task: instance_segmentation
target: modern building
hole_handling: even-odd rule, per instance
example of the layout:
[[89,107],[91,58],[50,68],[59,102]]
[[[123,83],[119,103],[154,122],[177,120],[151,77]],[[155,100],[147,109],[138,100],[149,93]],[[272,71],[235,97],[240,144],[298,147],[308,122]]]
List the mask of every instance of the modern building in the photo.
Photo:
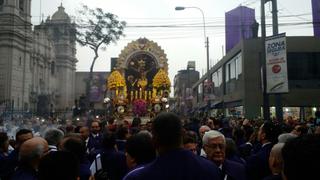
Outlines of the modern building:
[[9,109],[12,111],[27,111],[38,112],[38,114],[46,116],[48,112],[67,109],[72,107],[75,98],[74,94],[75,82],[76,58],[75,27],[61,5],[51,18],[50,17],[32,30],[31,17],[31,0],[11,0],[9,1],[0,1],[0,105],[4,107],[4,111]]
[[[230,115],[243,116],[251,119],[259,116],[262,117],[262,107],[263,103],[261,73],[261,48],[261,40],[257,38],[255,39],[243,40],[239,43],[210,70],[214,85],[215,100],[210,103],[210,107],[206,107],[212,115],[219,113],[226,115]],[[293,116],[299,118],[307,118],[313,115],[320,103],[320,39],[316,37],[287,37],[287,61],[289,88],[289,92],[281,95],[281,99],[284,112],[284,117],[289,116]],[[202,77],[199,81],[193,85],[194,99],[193,105],[198,109],[204,108],[207,103],[203,98],[203,85],[206,77]],[[269,96],[270,104],[270,109],[272,116],[275,116],[274,110],[275,102],[274,94]]]
[[187,115],[192,109],[192,99],[193,99],[191,86],[199,80],[199,72],[195,70],[195,61],[189,61],[188,64],[187,69],[178,71],[178,73],[174,78],[174,91],[175,107],[174,109],[180,114],[183,115]]
[[314,36],[319,37],[320,37],[320,0],[312,0],[312,6],[313,18],[313,22]]
[[225,18],[226,46],[226,53],[230,50],[236,45],[243,39],[249,39],[253,37],[257,37],[258,29],[259,24],[256,22],[255,17],[255,10],[244,6],[238,6],[238,7],[225,13]]

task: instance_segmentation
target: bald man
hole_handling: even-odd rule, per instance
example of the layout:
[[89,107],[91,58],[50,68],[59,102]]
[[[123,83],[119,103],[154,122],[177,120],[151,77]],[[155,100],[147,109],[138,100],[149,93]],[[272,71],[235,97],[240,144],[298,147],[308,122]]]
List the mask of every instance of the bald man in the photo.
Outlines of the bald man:
[[206,157],[206,154],[203,148],[202,149],[203,144],[202,139],[205,133],[211,130],[209,126],[205,125],[202,125],[199,129],[199,134],[200,138],[199,139],[197,149],[198,147],[197,152],[197,154],[203,157]]
[[12,180],[35,180],[37,179],[37,175],[36,171],[38,167],[40,159],[46,154],[47,154],[49,149],[47,141],[43,138],[39,137],[35,137],[26,141],[21,145],[19,153],[19,165],[17,169],[12,178]]
[[284,145],[284,143],[278,143],[274,145],[271,151],[269,158],[269,167],[272,173],[273,174],[263,179],[264,180],[282,180],[281,173],[283,165],[282,154],[282,149]]

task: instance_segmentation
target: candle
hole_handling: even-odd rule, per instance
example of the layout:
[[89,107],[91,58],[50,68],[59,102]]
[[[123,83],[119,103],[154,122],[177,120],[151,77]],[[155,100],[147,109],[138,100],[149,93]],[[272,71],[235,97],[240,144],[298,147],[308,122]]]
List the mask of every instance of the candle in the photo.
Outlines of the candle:
[[144,98],[146,101],[147,97],[147,90],[145,90],[144,94]]

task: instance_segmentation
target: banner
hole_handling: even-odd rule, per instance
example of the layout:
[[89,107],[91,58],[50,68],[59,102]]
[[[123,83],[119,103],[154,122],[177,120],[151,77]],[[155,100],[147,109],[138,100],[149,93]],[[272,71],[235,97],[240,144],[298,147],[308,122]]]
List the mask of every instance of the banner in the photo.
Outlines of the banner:
[[286,39],[285,34],[280,34],[275,36],[267,37],[265,42],[266,60],[266,81],[267,85],[266,89],[267,93],[271,94],[274,93],[288,93],[289,91],[288,87],[287,62],[286,41]]

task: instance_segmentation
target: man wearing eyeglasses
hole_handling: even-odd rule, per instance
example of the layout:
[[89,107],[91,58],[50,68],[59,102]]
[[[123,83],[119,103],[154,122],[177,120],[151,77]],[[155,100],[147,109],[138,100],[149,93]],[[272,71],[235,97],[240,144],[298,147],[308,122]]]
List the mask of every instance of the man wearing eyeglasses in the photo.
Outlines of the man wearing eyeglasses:
[[226,141],[224,135],[218,131],[214,130],[209,130],[211,131],[206,132],[203,137],[203,148],[207,155],[207,159],[211,160],[213,162],[218,166],[221,171],[222,177],[223,180],[246,180],[246,173],[245,168],[242,164],[228,160],[225,159]]

